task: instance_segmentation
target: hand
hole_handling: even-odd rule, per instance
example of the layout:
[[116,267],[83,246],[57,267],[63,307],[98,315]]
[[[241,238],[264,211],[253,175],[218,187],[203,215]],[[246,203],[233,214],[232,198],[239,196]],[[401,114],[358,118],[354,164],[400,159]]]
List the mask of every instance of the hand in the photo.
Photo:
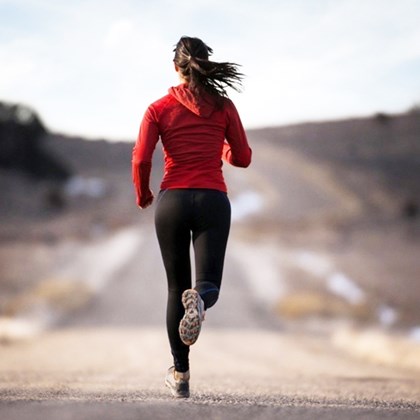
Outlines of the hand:
[[138,203],[138,205],[141,209],[145,209],[150,206],[153,202],[154,198],[154,195],[152,191],[150,189],[148,193],[145,197],[141,199],[140,203]]

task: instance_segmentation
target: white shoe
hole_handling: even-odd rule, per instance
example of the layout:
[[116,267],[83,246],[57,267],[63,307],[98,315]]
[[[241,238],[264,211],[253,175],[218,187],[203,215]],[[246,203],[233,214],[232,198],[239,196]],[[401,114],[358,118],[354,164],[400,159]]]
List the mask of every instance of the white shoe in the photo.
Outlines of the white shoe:
[[168,369],[167,374],[165,378],[165,385],[170,389],[173,396],[177,398],[187,398],[190,396],[189,389],[189,383],[190,375],[189,371],[184,373],[175,371],[175,367],[173,366]]

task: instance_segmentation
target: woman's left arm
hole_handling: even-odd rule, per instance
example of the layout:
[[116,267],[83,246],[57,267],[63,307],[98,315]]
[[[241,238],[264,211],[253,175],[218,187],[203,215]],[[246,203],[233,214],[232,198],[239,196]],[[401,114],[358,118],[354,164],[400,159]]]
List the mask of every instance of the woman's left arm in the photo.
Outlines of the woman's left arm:
[[228,100],[226,104],[227,109],[228,123],[225,135],[226,141],[223,146],[223,151],[222,158],[234,166],[246,168],[250,165],[252,156],[252,151],[249,146],[246,134],[237,110],[232,101]]

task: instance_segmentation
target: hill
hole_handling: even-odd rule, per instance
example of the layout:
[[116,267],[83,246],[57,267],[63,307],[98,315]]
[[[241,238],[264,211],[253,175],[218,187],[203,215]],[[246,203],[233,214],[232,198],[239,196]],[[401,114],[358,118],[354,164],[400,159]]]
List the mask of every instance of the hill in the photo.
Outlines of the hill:
[[[248,130],[248,135],[253,151],[253,163],[246,171],[224,166],[233,208],[234,224],[232,240],[242,252],[250,252],[250,259],[269,260],[275,269],[275,276],[285,284],[287,299],[279,303],[278,309],[282,316],[295,318],[315,315],[331,317],[346,315],[367,322],[380,322],[386,325],[401,326],[420,325],[418,302],[420,295],[418,280],[420,243],[419,239],[420,155],[420,119],[417,113],[395,115],[377,115],[373,117]],[[132,143],[112,143],[105,140],[91,141],[50,132],[42,146],[59,161],[64,163],[71,175],[68,181],[58,184],[50,179],[37,179],[16,169],[0,168],[2,199],[0,203],[0,272],[2,296],[0,300],[0,313],[5,310],[8,300],[44,277],[56,262],[57,254],[51,251],[69,242],[93,242],[125,226],[153,222],[153,210],[141,212],[135,207],[130,166]],[[158,190],[162,167],[162,154],[156,151],[152,177],[154,191]],[[354,296],[364,296],[363,304],[351,304],[351,290]],[[334,295],[342,294],[340,303]]]

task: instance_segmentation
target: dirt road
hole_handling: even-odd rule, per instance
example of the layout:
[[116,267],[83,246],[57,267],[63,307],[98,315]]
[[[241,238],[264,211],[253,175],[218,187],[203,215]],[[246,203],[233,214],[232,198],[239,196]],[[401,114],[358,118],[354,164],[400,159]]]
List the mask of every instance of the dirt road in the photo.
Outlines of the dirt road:
[[[374,364],[354,359],[333,347],[328,334],[299,332],[281,321],[271,310],[267,294],[256,294],[255,275],[234,249],[228,255],[221,299],[217,306],[208,313],[199,341],[191,348],[192,396],[188,401],[174,401],[163,386],[163,376],[171,363],[164,323],[166,297],[164,275],[153,230],[144,226],[133,228],[141,239],[126,245],[136,247],[129,252],[117,254],[121,243],[116,240],[114,249],[103,247],[107,254],[93,253],[92,263],[112,267],[99,278],[93,268],[84,267],[82,272],[91,274],[85,283],[96,286],[95,294],[89,305],[62,319],[53,329],[48,329],[33,339],[0,346],[0,419],[85,419],[100,418],[149,419],[184,418],[234,419],[253,418],[323,419],[380,418],[418,419],[420,415],[420,375],[418,371]],[[77,264],[88,264],[82,250],[66,268],[80,273]],[[233,234],[230,246],[234,248],[236,239]],[[261,288],[270,287],[261,279]]]

